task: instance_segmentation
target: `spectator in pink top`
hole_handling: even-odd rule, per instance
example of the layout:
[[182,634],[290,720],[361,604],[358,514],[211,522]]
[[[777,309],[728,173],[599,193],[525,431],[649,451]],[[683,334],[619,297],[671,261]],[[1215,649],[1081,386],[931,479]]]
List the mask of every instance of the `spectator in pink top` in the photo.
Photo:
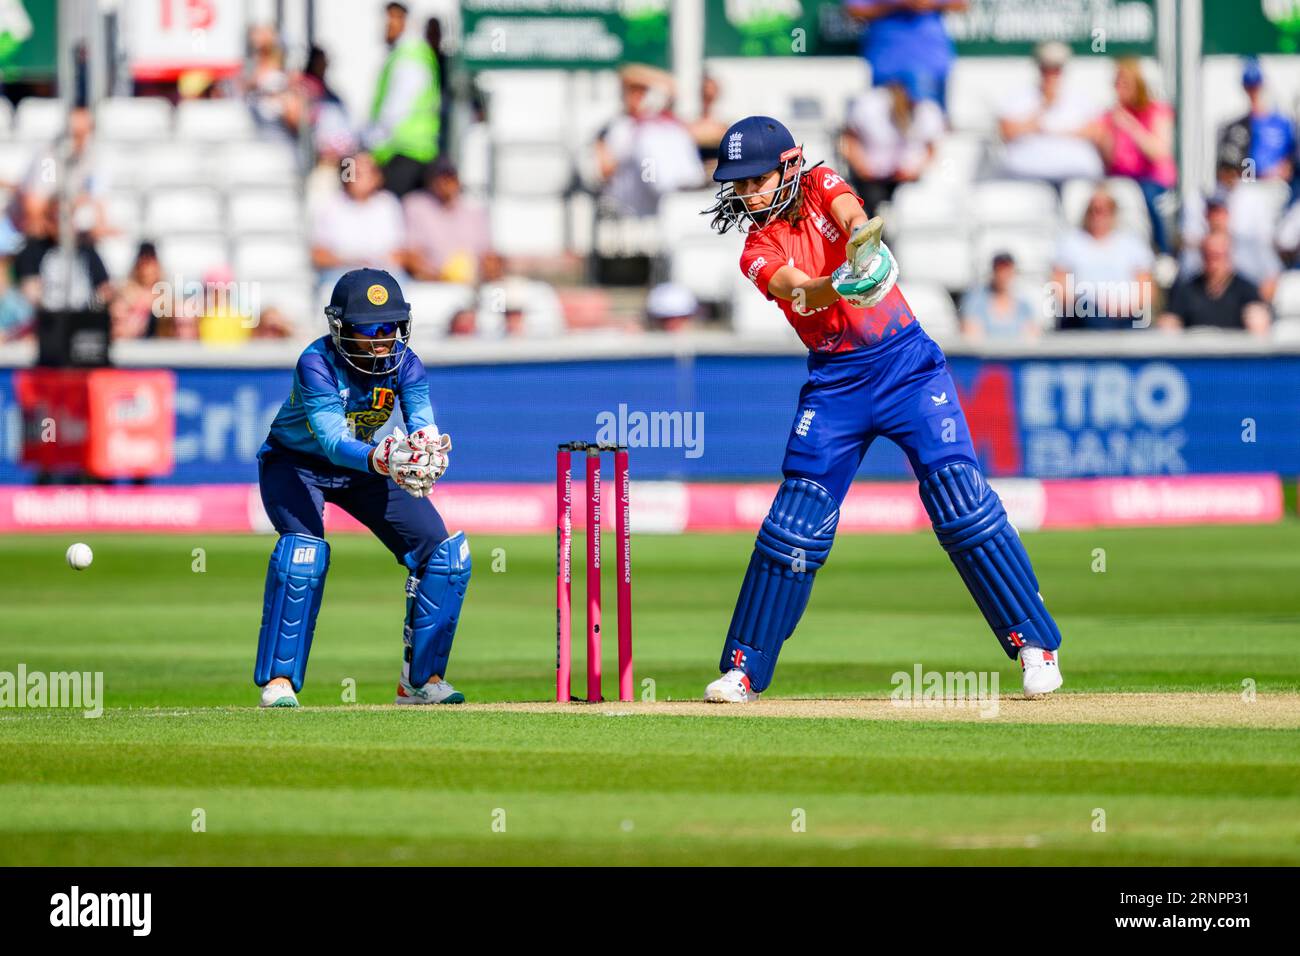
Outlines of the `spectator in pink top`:
[[426,183],[426,190],[416,190],[407,194],[403,201],[411,275],[420,280],[474,284],[479,277],[482,258],[492,250],[487,210],[478,203],[464,197],[456,167],[448,161],[441,159],[432,164]]
[[1117,62],[1115,79],[1116,105],[1095,123],[1092,133],[1106,167],[1107,175],[1134,179],[1142,189],[1152,223],[1154,242],[1161,252],[1170,252],[1168,231],[1158,207],[1162,204],[1161,197],[1174,188],[1177,179],[1173,151],[1173,110],[1169,105],[1152,99],[1136,58],[1124,58]]

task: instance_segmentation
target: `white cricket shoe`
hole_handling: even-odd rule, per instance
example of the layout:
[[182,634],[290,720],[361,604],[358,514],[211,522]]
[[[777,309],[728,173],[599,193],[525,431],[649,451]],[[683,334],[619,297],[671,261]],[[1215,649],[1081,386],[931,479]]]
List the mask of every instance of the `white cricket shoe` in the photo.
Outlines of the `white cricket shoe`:
[[746,673],[738,668],[733,668],[706,687],[704,698],[706,702],[719,703],[743,703],[756,701],[759,695],[751,690],[750,681]]
[[1043,696],[1051,693],[1062,686],[1063,680],[1058,664],[1058,652],[1049,651],[1036,646],[1026,646],[1021,649],[1019,657],[1022,670],[1024,696],[1028,698]]
[[262,689],[259,707],[264,708],[295,708],[300,705],[290,684],[275,682],[266,684]]
[[399,705],[456,704],[465,703],[465,696],[445,680],[431,680],[418,689],[413,687],[403,675],[399,680],[395,702]]

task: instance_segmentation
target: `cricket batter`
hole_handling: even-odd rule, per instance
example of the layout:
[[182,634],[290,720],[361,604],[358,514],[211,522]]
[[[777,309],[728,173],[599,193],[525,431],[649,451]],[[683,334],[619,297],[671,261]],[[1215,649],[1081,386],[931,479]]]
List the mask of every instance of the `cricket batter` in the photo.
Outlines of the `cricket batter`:
[[[291,392],[279,411],[258,454],[260,490],[265,509],[280,536],[270,556],[254,679],[262,689],[261,707],[297,707],[329,563],[329,544],[323,539],[323,503],[333,502],[367,526],[407,570],[403,662],[397,688],[397,704],[455,704],[465,699],[444,677],[471,570],[469,545],[462,531],[450,536],[428,495],[447,467],[452,441],[434,425],[424,365],[409,346],[411,311],[396,280],[384,270],[357,269],[340,277],[325,310],[330,332],[307,347],[296,364]],[[397,431],[376,442],[371,441],[399,407],[409,436]]]
[[1046,695],[1062,685],[1056,654],[1062,636],[1043,602],[1029,558],[996,493],[986,484],[943,352],[925,333],[895,284],[899,268],[880,238],[883,222],[866,216],[860,199],[837,173],[821,164],[806,168],[802,152],[785,126],[771,117],[751,116],[733,124],[724,135],[714,180],[720,183],[712,224],[720,234],[734,225],[747,235],[739,268],[767,298],[774,300],[809,350],[807,383],[803,386],[782,467],[784,480],[760,529],[723,648],[719,677],[704,692],[708,702],[750,702],[770,684],[782,644],[793,632],[809,600],[815,573],[825,563],[834,539],[841,504],[871,442],[881,435],[903,448],[920,483],[919,493],[936,533],[1006,654],[1021,663],[1026,696]]

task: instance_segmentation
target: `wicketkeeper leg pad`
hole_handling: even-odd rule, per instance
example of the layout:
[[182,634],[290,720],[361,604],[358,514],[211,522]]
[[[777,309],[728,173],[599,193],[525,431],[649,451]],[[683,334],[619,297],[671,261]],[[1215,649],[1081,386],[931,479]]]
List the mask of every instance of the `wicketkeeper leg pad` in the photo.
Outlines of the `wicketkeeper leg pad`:
[[270,557],[264,593],[264,602],[255,669],[255,683],[262,687],[274,678],[289,678],[295,692],[301,690],[329,563],[330,546],[323,538],[292,532],[279,538]]
[[780,648],[793,631],[809,601],[815,572],[823,566],[830,552],[839,516],[838,502],[822,485],[804,478],[789,478],[782,484],[761,527],[732,618],[720,663],[723,673],[737,666],[746,672],[755,693],[763,691],[771,681]]
[[471,560],[468,542],[463,532],[458,532],[439,544],[423,567],[412,573],[407,580],[407,613],[404,631],[404,653],[410,686],[421,687],[435,674],[445,677],[451,648],[471,573]]
[[1015,528],[1011,525],[998,495],[987,484],[976,464],[960,461],[944,465],[920,481],[920,495],[938,537],[1007,655],[1015,660],[1021,646],[1032,645],[1055,651],[1061,643],[1061,634],[1043,602],[1028,555]]

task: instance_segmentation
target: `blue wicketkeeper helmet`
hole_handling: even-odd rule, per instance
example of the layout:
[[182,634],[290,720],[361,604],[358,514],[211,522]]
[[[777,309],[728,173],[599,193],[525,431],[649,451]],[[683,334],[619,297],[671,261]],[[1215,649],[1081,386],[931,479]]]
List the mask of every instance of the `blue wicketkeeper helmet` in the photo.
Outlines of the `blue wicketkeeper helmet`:
[[[788,208],[798,198],[804,166],[802,150],[788,129],[776,119],[765,116],[750,116],[738,121],[728,128],[720,143],[718,164],[712,178],[721,184],[716,195],[717,203],[705,212],[714,214],[712,227],[723,234],[733,225],[743,232],[758,228]],[[775,170],[781,171],[780,179],[774,188],[750,196],[771,196],[771,202],[763,209],[751,211],[743,198],[735,193],[733,182],[766,174]]]
[[[347,272],[337,282],[325,311],[334,347],[348,364],[364,374],[385,375],[395,372],[402,366],[409,352],[411,310],[395,278],[384,270],[364,268]],[[388,355],[376,355],[367,349],[377,340],[381,342],[391,338],[392,343]]]

